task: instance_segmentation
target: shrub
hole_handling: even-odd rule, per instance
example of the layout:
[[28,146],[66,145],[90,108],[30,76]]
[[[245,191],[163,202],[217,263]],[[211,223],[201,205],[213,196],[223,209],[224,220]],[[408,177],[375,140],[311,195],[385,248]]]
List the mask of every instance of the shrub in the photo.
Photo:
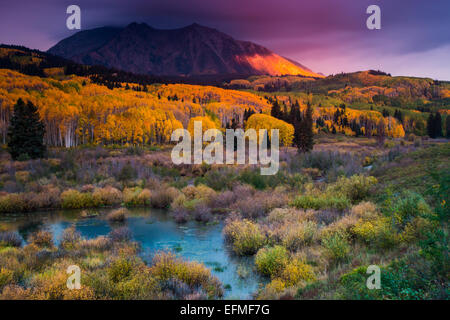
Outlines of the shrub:
[[356,236],[360,240],[372,245],[382,248],[389,248],[393,246],[398,241],[398,237],[393,227],[389,218],[385,217],[380,217],[371,221],[364,221],[361,219],[352,229],[352,231]]
[[227,222],[226,226],[224,228],[225,237],[232,245],[234,252],[239,255],[251,255],[255,253],[264,245],[266,240],[264,234],[260,229],[258,225],[246,219],[242,220],[235,219]]
[[11,212],[22,212],[27,211],[28,206],[22,194],[21,194],[11,193],[13,194],[9,194],[2,196],[0,196],[0,212],[4,213]]
[[211,200],[211,207],[218,209],[228,208],[229,207],[234,203],[236,199],[235,194],[231,191],[228,191],[228,190],[218,194],[212,199]]
[[178,196],[180,192],[176,189],[172,187],[168,187],[170,188],[164,188],[152,192],[150,200],[151,205],[156,208],[168,208],[174,199]]
[[285,267],[288,262],[289,256],[287,251],[284,247],[280,246],[276,246],[269,248],[263,248],[258,251],[255,258],[255,264],[257,269],[261,274],[269,276],[274,277],[280,274]]
[[272,279],[270,283],[266,285],[265,290],[264,295],[268,295],[269,297],[273,297],[273,294],[270,293],[275,293],[275,294],[283,292],[286,287],[286,286],[285,282],[281,279],[277,278],[273,279]]
[[11,284],[14,280],[14,271],[1,267],[0,270],[0,292],[6,285]]
[[111,281],[115,283],[117,283],[121,281],[123,281],[130,277],[133,269],[133,262],[128,259],[124,258],[120,258],[115,260],[111,263],[111,264],[108,270],[108,276]]
[[362,202],[352,207],[351,212],[351,214],[355,216],[356,217],[366,219],[371,219],[377,216],[378,215],[376,205],[371,202]]
[[107,220],[113,222],[123,222],[127,219],[128,211],[126,208],[120,208],[115,210],[114,210],[107,215]]
[[150,201],[152,194],[150,190],[146,189],[142,189],[138,187],[133,187],[135,188],[125,188],[123,192],[123,200],[126,206],[146,206],[150,205]]
[[30,206],[37,209],[41,208],[45,209],[52,208],[59,208],[61,204],[60,197],[60,191],[58,187],[46,187],[45,189],[40,192],[36,194],[31,195],[30,200]]
[[337,182],[333,185],[326,191],[337,194],[341,194],[354,203],[358,202],[364,199],[368,196],[370,189],[373,185],[377,183],[377,179],[371,176],[367,177],[363,175],[354,175],[349,178],[345,177],[340,177]]
[[48,248],[53,246],[53,236],[51,232],[45,231],[40,231],[33,233],[30,237],[29,242],[39,247],[46,247]]
[[132,166],[130,162],[127,162],[122,168],[117,177],[119,181],[126,181],[134,179],[137,177],[137,173],[136,169]]
[[292,259],[285,267],[281,274],[281,278],[285,281],[286,286],[293,286],[297,285],[301,281],[312,281],[316,278],[312,267],[299,259]]
[[350,251],[350,246],[345,233],[341,232],[331,233],[326,235],[322,240],[322,245],[326,250],[327,254],[332,260],[336,262],[346,260],[347,256]]
[[311,221],[305,221],[300,223],[299,222],[295,223],[288,223],[284,232],[282,236],[282,243],[288,250],[295,251],[301,248],[306,245],[310,245],[313,241],[315,237],[317,230],[317,224]]
[[292,205],[298,208],[309,209],[309,208],[317,210],[324,209],[331,209],[344,210],[350,207],[350,202],[347,198],[343,197],[331,197],[326,195],[322,196],[301,195],[295,198]]
[[251,196],[244,198],[238,198],[235,203],[231,205],[231,209],[240,212],[243,217],[248,218],[257,218],[265,215],[273,209],[279,207],[285,206],[288,201],[288,195],[284,193],[280,192],[268,191],[262,192],[260,191],[255,193]]
[[224,190],[232,188],[232,184],[236,177],[236,173],[231,169],[227,167],[215,170],[211,170],[207,172],[204,176],[196,179],[196,183],[201,183],[206,185],[217,191]]
[[107,186],[107,187],[95,189],[93,193],[93,199],[96,205],[99,206],[111,206],[119,204],[122,202],[122,193],[117,189],[113,187]]
[[62,208],[67,209],[77,209],[84,208],[93,207],[95,206],[95,202],[91,193],[82,193],[76,190],[72,189],[68,189],[61,194],[61,204]]
[[425,216],[429,215],[432,211],[421,195],[409,191],[407,191],[391,199],[386,200],[384,207],[384,211],[392,218],[397,228],[402,229],[410,221],[414,218],[420,216]]
[[63,232],[60,242],[59,246],[67,250],[74,249],[78,243],[81,239],[81,234],[77,231],[76,231],[75,227],[69,227],[71,228],[66,228]]
[[111,231],[108,235],[109,238],[114,242],[127,242],[131,240],[132,236],[131,231],[126,227],[121,227]]
[[28,171],[17,171],[15,174],[16,181],[23,184],[30,180],[30,172]]
[[205,293],[206,291],[208,297],[213,298],[221,297],[223,294],[223,290],[217,278],[211,275],[210,271],[203,265],[196,262],[187,262],[176,257],[173,253],[165,252],[159,252],[153,258],[151,270],[153,275],[157,277],[158,279],[163,280],[177,279],[182,281],[192,288],[200,287]]
[[5,246],[20,247],[22,243],[22,238],[17,232],[5,231],[4,232],[0,232],[0,246]]

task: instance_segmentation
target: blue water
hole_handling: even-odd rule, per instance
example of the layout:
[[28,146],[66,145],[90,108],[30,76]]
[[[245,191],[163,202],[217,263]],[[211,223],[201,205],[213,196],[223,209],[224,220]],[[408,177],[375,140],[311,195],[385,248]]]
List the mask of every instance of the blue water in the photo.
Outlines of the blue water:
[[54,239],[57,244],[64,229],[74,225],[84,238],[94,238],[102,235],[106,235],[113,229],[126,225],[130,230],[134,240],[140,243],[142,247],[142,258],[146,261],[151,261],[153,254],[159,250],[171,250],[183,258],[204,263],[214,275],[218,277],[226,288],[225,293],[225,299],[248,299],[257,290],[259,285],[263,280],[255,274],[252,258],[235,256],[225,243],[222,231],[223,225],[220,223],[209,225],[194,222],[190,222],[181,225],[174,222],[166,211],[145,209],[132,209],[126,223],[110,223],[104,217],[109,210],[101,210],[99,216],[94,218],[80,218],[80,211],[63,211],[40,213],[34,213],[30,215],[17,214],[0,216],[0,225],[10,230],[17,230],[25,240],[31,232],[42,229],[50,231],[54,234]]

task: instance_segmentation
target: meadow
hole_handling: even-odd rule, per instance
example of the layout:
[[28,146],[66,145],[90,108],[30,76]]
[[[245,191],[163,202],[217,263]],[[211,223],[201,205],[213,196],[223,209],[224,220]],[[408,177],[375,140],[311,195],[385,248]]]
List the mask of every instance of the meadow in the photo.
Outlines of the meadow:
[[[423,138],[387,139],[382,145],[374,138],[319,134],[312,152],[303,155],[289,147],[282,148],[280,154],[280,171],[274,176],[261,176],[256,165],[174,165],[170,158],[170,147],[107,146],[79,147],[69,149],[49,148],[48,158],[13,162],[5,149],[0,153],[0,214],[7,215],[23,212],[33,215],[37,211],[61,209],[82,209],[86,219],[105,207],[113,209],[106,219],[124,226],[96,239],[83,239],[74,228],[68,227],[57,245],[48,230],[38,230],[24,240],[14,229],[0,231],[0,299],[216,299],[223,296],[224,284],[210,273],[209,267],[193,261],[184,260],[182,252],[170,251],[156,252],[152,261],[143,261],[139,254],[140,248],[126,227],[127,207],[161,208],[179,224],[194,221],[203,224],[223,223],[225,241],[235,257],[251,257],[253,267],[248,272],[258,274],[267,280],[253,294],[256,299],[448,299],[448,201],[450,144],[446,141]],[[68,290],[65,286],[67,265],[77,264],[89,273],[82,280],[82,290]],[[366,286],[366,267],[377,264],[381,269],[382,290],[369,290]]]

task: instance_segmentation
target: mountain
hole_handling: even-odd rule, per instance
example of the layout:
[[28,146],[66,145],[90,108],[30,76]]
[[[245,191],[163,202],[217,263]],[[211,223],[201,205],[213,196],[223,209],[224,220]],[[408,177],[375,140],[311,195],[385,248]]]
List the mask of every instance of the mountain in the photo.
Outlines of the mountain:
[[133,23],[123,28],[111,27],[104,27],[79,32],[72,36],[61,41],[48,50],[49,53],[69,59],[79,63],[91,65],[101,65],[140,74],[149,74],[161,76],[200,76],[223,75],[297,75],[322,78],[323,76],[294,61],[282,57],[259,45],[246,41],[239,41],[217,30],[195,24],[180,29],[166,30],[155,29],[145,24]]

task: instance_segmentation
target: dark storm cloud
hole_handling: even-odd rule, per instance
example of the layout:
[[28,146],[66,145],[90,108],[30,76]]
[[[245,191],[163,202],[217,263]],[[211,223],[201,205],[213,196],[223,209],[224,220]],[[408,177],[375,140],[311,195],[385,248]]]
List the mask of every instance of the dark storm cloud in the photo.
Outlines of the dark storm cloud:
[[[66,9],[69,4],[78,4],[82,10],[82,28],[86,29],[108,25],[126,25],[131,22],[145,22],[156,28],[178,28],[195,22],[216,28],[239,39],[257,42],[280,54],[311,63],[315,70],[327,73],[353,69],[366,58],[372,58],[376,63],[396,67],[392,61],[401,56],[431,56],[435,54],[444,55],[450,51],[450,0],[425,1],[421,0],[357,0],[353,1],[319,0],[312,1],[296,0],[150,0],[143,1],[135,0],[77,0],[7,1],[1,0],[0,23],[0,42],[20,44],[45,50],[61,39],[75,33],[65,29]],[[379,4],[382,11],[382,30],[370,31],[364,26],[367,16],[365,11],[370,4]],[[363,57],[356,63],[350,62],[357,57]],[[421,73],[420,66],[416,66],[417,70],[410,71]],[[447,62],[442,68],[450,69]],[[446,78],[450,78],[448,70]]]

